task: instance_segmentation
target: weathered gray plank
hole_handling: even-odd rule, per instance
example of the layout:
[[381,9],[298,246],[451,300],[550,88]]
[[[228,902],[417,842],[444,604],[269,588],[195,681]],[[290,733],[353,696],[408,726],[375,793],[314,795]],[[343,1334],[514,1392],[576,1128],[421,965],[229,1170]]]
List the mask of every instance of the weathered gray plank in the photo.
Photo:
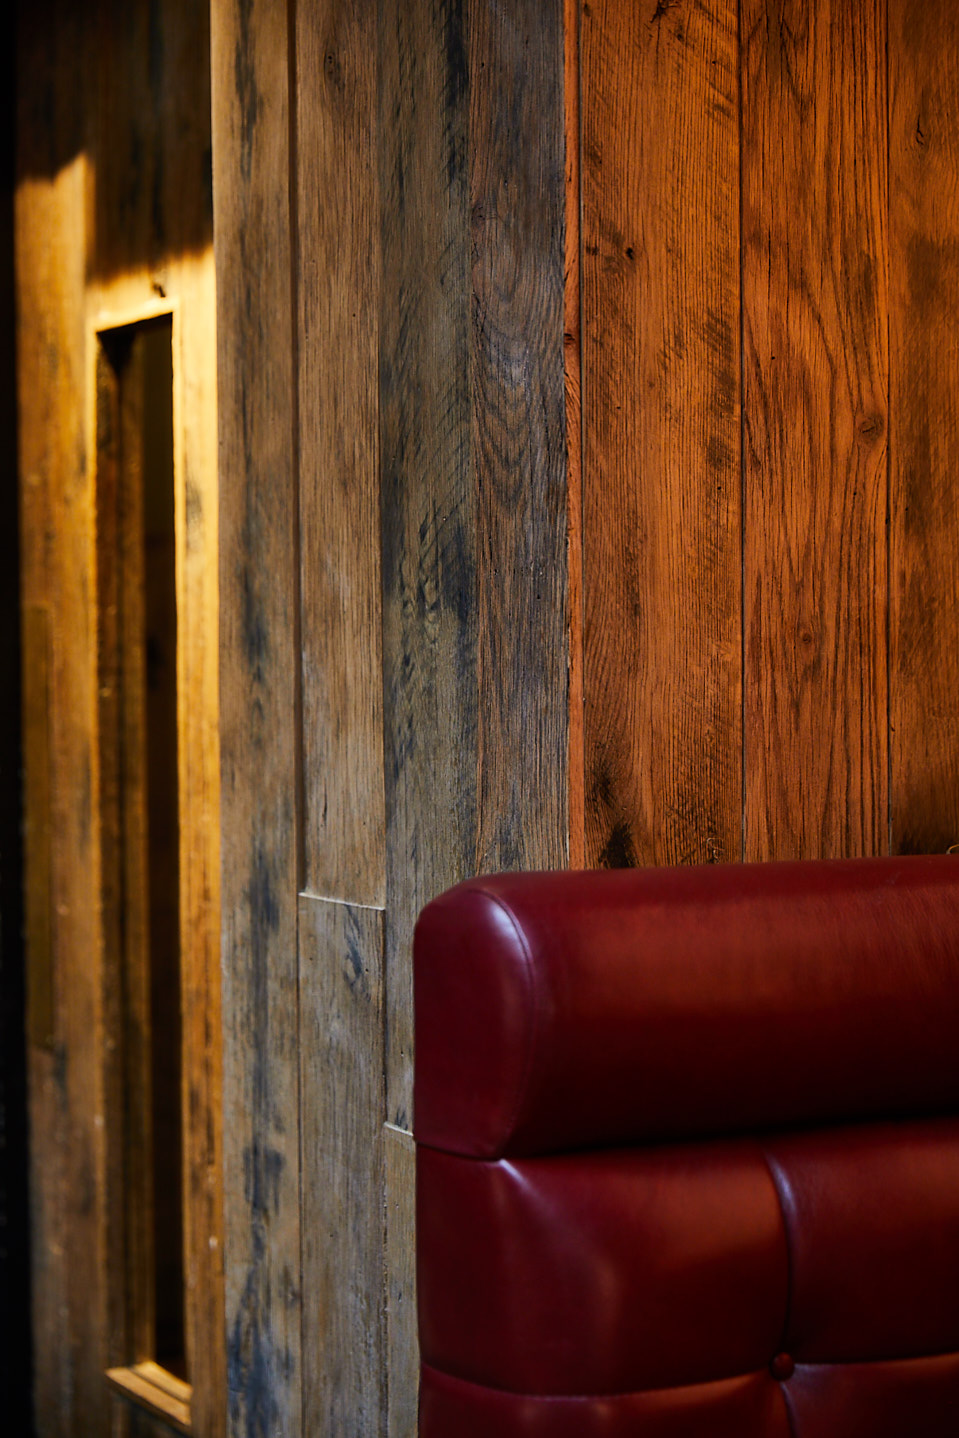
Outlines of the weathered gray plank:
[[221,681],[225,1273],[230,1433],[255,1438],[300,1432],[301,1394],[297,927],[298,813],[297,774],[297,494],[293,455],[295,390],[289,202],[289,43],[286,8],[263,0],[235,0],[213,9],[213,123],[219,394],[220,466]]
[[415,1222],[415,1151],[412,1135],[388,1124],[384,1129],[386,1187],[386,1318],[388,1364],[388,1438],[415,1438],[417,1421],[419,1355],[416,1322]]
[[380,910],[300,897],[300,1077],[302,1146],[303,1304],[303,1434],[377,1438],[385,1421],[385,1378],[383,1316],[383,916]]
[[383,904],[385,897],[385,810],[383,768],[379,477],[378,472],[378,352],[379,248],[376,153],[377,16],[375,0],[324,0],[318,4],[297,6],[296,59],[296,191],[299,329],[297,357],[300,486],[305,887],[316,894],[367,904]]

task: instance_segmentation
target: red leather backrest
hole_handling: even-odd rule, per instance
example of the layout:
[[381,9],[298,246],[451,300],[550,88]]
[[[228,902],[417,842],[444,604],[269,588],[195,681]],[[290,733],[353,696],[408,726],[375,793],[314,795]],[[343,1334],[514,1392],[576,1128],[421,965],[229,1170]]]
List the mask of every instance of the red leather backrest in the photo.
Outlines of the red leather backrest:
[[610,873],[495,876],[463,884],[429,905],[419,920],[415,954],[418,1255],[422,1438],[493,1435],[711,1435],[868,1438],[959,1433],[959,916],[959,860],[943,857]]

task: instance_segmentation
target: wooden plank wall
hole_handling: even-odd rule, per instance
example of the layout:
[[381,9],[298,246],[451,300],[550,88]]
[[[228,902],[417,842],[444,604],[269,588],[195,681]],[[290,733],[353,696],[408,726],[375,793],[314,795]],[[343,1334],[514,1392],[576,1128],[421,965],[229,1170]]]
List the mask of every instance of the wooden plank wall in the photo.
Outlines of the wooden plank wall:
[[957,418],[947,356],[958,293],[955,127],[959,52],[945,0],[922,12],[900,0],[767,5],[758,0],[382,1],[301,3],[225,0],[214,30],[215,181],[221,383],[227,1268],[231,1432],[413,1435],[416,1397],[412,1212],[410,945],[416,911],[441,888],[481,868],[727,860],[943,847],[959,835],[956,553],[950,460]]
[[563,349],[564,251],[563,15],[561,6],[424,3],[274,5],[268,0],[239,0],[214,8],[214,164],[220,391],[226,1245],[230,1428],[234,1434],[414,1434],[417,1390],[413,1241],[411,937],[417,911],[431,896],[478,869],[564,865],[568,852],[567,504]]
[[830,856],[943,849],[959,839],[959,482],[953,336],[959,302],[959,29],[951,6],[893,0],[673,3],[591,0],[579,14],[581,187],[584,729],[587,863],[613,864]]
[[175,378],[178,673],[183,874],[181,893],[184,1023],[184,1187],[188,1196],[185,1244],[186,1313],[196,1429],[212,1436],[223,1431],[224,1345],[222,1340],[219,1037],[219,759],[216,725],[217,673],[215,318],[212,257],[207,12],[189,1],[161,7],[107,0],[86,7],[46,0],[19,10],[16,232],[23,638],[26,684],[27,856],[32,1236],[37,1430],[48,1434],[156,1433],[158,1429],[110,1394],[104,1370],[133,1361],[134,1336],[125,1331],[122,1265],[120,1008],[106,917],[106,838],[100,825],[101,755],[97,595],[97,450],[96,375],[99,331],[161,313],[170,314]]

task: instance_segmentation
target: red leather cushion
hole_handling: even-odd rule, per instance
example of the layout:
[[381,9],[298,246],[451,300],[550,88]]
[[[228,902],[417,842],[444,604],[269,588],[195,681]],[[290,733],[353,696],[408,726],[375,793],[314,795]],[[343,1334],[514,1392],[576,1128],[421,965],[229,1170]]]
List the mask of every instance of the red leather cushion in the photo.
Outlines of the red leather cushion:
[[421,1438],[918,1438],[953,1438],[959,1429],[959,859],[940,858],[616,874],[504,876],[460,886],[426,909],[416,935],[417,1260],[422,1358]]
[[[765,1371],[692,1388],[610,1396],[557,1397],[514,1394],[470,1384],[424,1366],[421,1375],[420,1438],[793,1438],[781,1388]],[[932,1438],[936,1430],[926,1430],[922,1438]],[[887,1438],[879,1430],[874,1438]]]
[[775,1188],[758,1143],[736,1143],[483,1163],[419,1147],[417,1220],[421,1346],[429,1364],[467,1380],[517,1392],[562,1394],[617,1393],[707,1382],[766,1367],[780,1346],[787,1312],[789,1273],[785,1228]]
[[415,1131],[419,1142],[480,1157],[755,1130],[796,1123],[956,1111],[959,1106],[959,858],[941,857],[735,866],[583,874],[503,875],[462,884],[426,907],[417,926],[414,982],[416,1017]]

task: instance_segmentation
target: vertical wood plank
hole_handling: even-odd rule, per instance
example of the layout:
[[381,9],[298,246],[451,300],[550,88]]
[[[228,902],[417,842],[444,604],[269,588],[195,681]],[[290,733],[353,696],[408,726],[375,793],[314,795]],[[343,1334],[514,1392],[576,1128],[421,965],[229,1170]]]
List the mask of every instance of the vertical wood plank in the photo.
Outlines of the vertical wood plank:
[[[387,1119],[401,1131],[410,1127],[412,1047],[411,949],[414,919],[425,901],[477,869],[559,866],[568,853],[566,464],[563,354],[564,150],[562,5],[427,1],[412,7],[390,0],[380,7],[380,198],[382,255],[380,433],[383,531],[383,644],[387,819]],[[415,1422],[415,1342],[409,1272],[413,1244],[412,1184],[387,1165],[389,1433],[404,1438]]]
[[583,9],[583,232],[585,714],[587,864],[611,866],[737,859],[741,851],[740,664],[741,645],[739,271],[737,7],[733,0],[664,4],[651,0],[600,0]]
[[380,169],[382,272],[391,278],[381,293],[380,434],[383,529],[383,645],[388,853],[387,998],[387,1118],[403,1130],[411,1126],[412,1007],[411,952],[414,917],[428,899],[472,870],[476,837],[477,551],[470,424],[469,345],[470,317],[467,42],[463,5],[431,0],[413,6],[387,0],[380,8]]
[[320,5],[298,5],[296,34],[297,110],[296,183],[299,330],[298,356],[301,529],[305,888],[320,895],[381,906],[385,899],[385,860],[378,453],[378,232],[376,155],[377,6],[374,0],[326,0]]
[[743,0],[743,256],[745,455],[744,460],[746,649],[745,701],[746,857],[760,859],[870,854],[885,849],[887,814],[886,552],[887,268],[885,6],[882,0],[817,4],[794,0],[772,7],[763,0]]
[[[101,941],[99,917],[90,897],[98,882],[95,637],[92,582],[93,514],[86,450],[84,289],[90,171],[81,152],[89,136],[79,77],[87,66],[84,28],[69,6],[51,2],[19,16],[18,182],[16,200],[18,387],[21,487],[22,601],[46,607],[49,617],[49,750],[52,838],[50,884],[54,970],[53,1053],[31,1047],[29,1061],[36,1422],[40,1431],[56,1436],[108,1432],[109,1402],[102,1378],[109,1345],[103,1181],[104,1164],[103,1005],[99,959]],[[39,660],[25,632],[24,664]]]
[[262,0],[236,0],[212,10],[214,196],[217,286],[220,460],[222,853],[224,1060],[224,1169],[225,1271],[230,1433],[250,1438],[299,1433],[302,1417],[297,945],[296,885],[299,811],[297,787],[297,493],[293,457],[294,393],[289,195],[290,178],[289,43],[286,8]]
[[569,672],[568,717],[569,866],[574,869],[585,868],[585,784],[583,654],[583,514],[582,469],[583,454],[582,260],[581,100],[580,0],[564,0],[565,208],[564,344],[567,444],[567,553],[568,579],[567,612]]
[[300,1046],[303,1188],[303,1349],[306,1357],[303,1382],[303,1434],[374,1438],[383,1432],[386,1381],[383,1324],[383,916],[380,910],[300,898],[301,1011]]
[[[387,821],[386,1030],[386,1116],[400,1131],[411,1128],[412,1018],[412,935],[416,914],[427,900],[473,869],[476,828],[476,534],[472,498],[469,363],[470,314],[467,39],[463,4],[432,0],[412,5],[387,0],[379,7],[381,272],[390,279],[381,291],[380,436],[383,531],[383,662]],[[413,1189],[393,1163],[393,1143],[387,1139],[386,1205],[388,1438],[412,1438],[416,1430],[418,1366],[415,1320],[406,1280],[414,1249]]]
[[471,285],[470,370],[477,563],[477,871],[563,866],[568,856],[567,466],[564,364],[565,142],[563,5],[517,0],[509,6],[473,0],[468,29]]
[[902,0],[889,0],[890,154],[890,290],[889,301],[890,375],[890,837],[893,852],[935,852],[959,841],[959,476],[956,467],[959,427],[955,340],[959,318],[959,12],[944,0],[922,5]]
[[415,1146],[411,1135],[388,1124],[384,1129],[386,1192],[386,1315],[389,1363],[388,1376],[388,1438],[415,1438],[417,1431],[419,1363],[416,1318],[416,1276],[414,1235],[415,1193]]

